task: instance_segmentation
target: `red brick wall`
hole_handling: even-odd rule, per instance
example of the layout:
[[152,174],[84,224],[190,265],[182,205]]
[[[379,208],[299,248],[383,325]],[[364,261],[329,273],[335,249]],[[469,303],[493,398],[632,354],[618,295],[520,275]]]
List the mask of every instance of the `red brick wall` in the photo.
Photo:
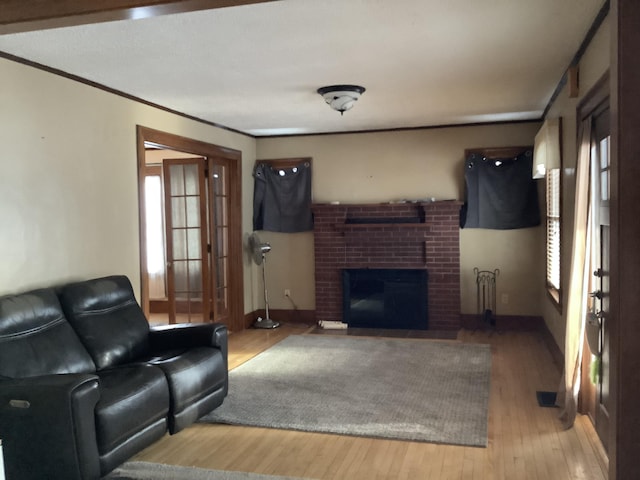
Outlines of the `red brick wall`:
[[[459,211],[461,203],[454,200],[420,204],[393,204],[347,205],[315,204],[313,208],[314,222],[316,297],[316,315],[318,320],[331,321],[342,321],[342,268],[425,268],[429,271],[428,293],[429,329],[438,330],[460,329],[460,309]],[[420,218],[421,223],[403,224],[388,223],[371,225],[367,224],[345,223],[348,218],[367,219],[396,219],[406,217]]]

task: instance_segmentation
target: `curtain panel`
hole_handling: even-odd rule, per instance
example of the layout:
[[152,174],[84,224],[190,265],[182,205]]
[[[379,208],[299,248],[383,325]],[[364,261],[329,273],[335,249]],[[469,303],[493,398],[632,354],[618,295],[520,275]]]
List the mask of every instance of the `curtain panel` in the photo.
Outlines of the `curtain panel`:
[[573,426],[577,412],[578,395],[580,390],[582,356],[583,352],[584,329],[587,312],[589,281],[589,270],[591,239],[590,231],[592,219],[590,201],[591,154],[592,138],[592,118],[590,116],[582,122],[576,177],[574,224],[574,230],[568,296],[565,343],[565,363],[557,403],[561,407],[560,418],[566,429]]

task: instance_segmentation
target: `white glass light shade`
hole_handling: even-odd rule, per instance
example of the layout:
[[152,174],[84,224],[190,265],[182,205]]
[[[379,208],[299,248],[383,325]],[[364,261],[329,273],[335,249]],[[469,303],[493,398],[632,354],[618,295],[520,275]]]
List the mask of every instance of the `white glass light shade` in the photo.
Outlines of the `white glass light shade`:
[[365,91],[364,87],[353,85],[335,85],[319,88],[317,91],[324,99],[327,104],[333,109],[340,112],[341,114],[353,107],[356,101],[360,98],[361,94]]
[[352,94],[344,92],[337,92],[331,95],[331,98],[325,100],[334,110],[341,112],[347,111],[352,108],[359,96],[359,94]]

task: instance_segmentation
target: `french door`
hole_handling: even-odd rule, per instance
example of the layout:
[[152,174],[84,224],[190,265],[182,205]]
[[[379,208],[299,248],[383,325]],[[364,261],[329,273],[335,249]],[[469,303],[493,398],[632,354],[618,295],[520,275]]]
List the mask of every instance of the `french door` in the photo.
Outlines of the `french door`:
[[598,331],[597,352],[594,352],[599,358],[595,389],[595,402],[594,425],[604,447],[608,450],[610,413],[611,409],[609,384],[610,380],[610,310],[609,306],[610,292],[610,217],[609,212],[610,190],[610,143],[609,108],[605,107],[594,115],[594,138],[591,152],[592,162],[592,183],[591,196],[593,220],[592,235],[592,270],[593,274],[592,285],[592,306]]
[[231,222],[230,167],[229,161],[222,158],[213,157],[208,159],[209,214],[210,236],[212,248],[211,257],[211,282],[210,286],[212,315],[219,322],[230,323],[231,284],[230,276],[231,252],[231,233],[232,227]]
[[229,315],[229,203],[228,166],[223,158],[192,158],[168,159],[163,161],[163,176],[165,204],[166,254],[166,279],[169,323],[184,322],[225,321]]
[[588,312],[585,327],[585,351],[583,357],[581,395],[581,411],[588,414],[605,449],[608,450],[610,434],[610,417],[612,409],[610,392],[611,370],[610,330],[613,320],[610,308],[611,249],[610,238],[610,113],[608,97],[608,83],[604,83],[579,111],[579,118],[591,122],[590,158],[589,213],[590,219],[588,232],[590,248],[588,257],[589,289]]
[[200,158],[163,160],[163,175],[165,199],[166,255],[166,277],[169,323],[203,321],[209,319],[210,306],[209,293],[209,263],[208,252],[209,248],[204,159]]

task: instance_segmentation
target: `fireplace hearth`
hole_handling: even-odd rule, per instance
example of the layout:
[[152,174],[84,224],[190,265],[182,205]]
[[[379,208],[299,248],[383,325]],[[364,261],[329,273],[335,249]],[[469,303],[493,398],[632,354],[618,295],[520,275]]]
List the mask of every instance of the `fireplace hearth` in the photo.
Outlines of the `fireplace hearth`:
[[428,326],[427,291],[427,271],[419,269],[344,269],[342,273],[343,281],[343,322],[347,323],[349,327],[362,328],[427,330]]

